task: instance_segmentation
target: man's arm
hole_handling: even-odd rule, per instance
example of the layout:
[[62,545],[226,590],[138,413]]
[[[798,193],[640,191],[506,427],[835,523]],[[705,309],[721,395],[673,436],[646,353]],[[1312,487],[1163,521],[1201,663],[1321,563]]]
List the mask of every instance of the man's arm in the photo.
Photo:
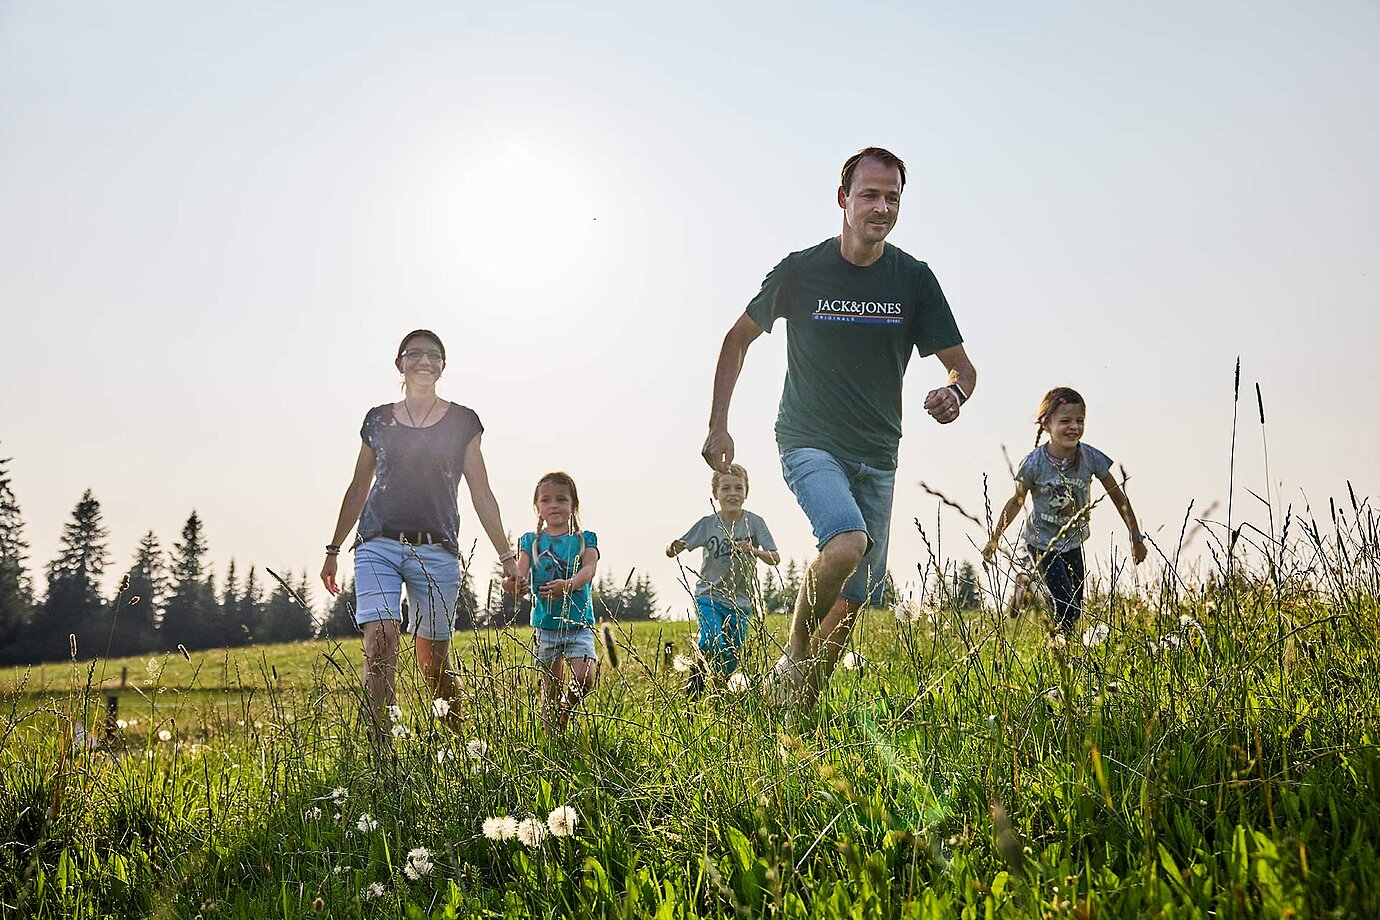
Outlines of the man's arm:
[[[976,388],[977,372],[961,344],[939,350],[935,353],[949,372],[945,387],[929,391],[924,402],[924,407],[939,424],[948,424],[958,418],[961,404],[972,396]],[[961,400],[954,387],[962,390],[964,395]]]
[[715,373],[708,435],[701,454],[711,468],[727,474],[734,457],[734,443],[727,429],[729,410],[736,382],[740,374],[748,347],[762,332],[761,327],[745,312],[724,337]]

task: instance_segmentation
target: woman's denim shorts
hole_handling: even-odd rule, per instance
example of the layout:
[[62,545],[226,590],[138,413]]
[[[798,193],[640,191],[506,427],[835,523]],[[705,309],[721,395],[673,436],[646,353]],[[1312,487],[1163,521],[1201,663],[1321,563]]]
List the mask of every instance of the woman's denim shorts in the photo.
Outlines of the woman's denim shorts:
[[385,620],[402,621],[401,606],[402,587],[406,583],[411,627],[420,638],[438,641],[449,640],[452,635],[460,578],[459,557],[440,545],[407,545],[395,540],[379,537],[361,544],[354,551],[356,606],[355,623],[361,627],[370,622]]

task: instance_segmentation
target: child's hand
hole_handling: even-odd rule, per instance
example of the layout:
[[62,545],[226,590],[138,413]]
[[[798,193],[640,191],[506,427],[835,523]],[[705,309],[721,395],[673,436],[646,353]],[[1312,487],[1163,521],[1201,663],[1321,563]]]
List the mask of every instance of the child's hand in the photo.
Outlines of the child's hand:
[[991,565],[994,563],[997,549],[997,542],[994,540],[989,540],[982,550],[982,557],[985,565]]
[[1132,540],[1132,556],[1135,564],[1140,565],[1147,557],[1148,553],[1145,542],[1142,538],[1141,540]]
[[678,539],[667,546],[666,553],[667,557],[673,557],[684,551],[687,545],[685,541]]
[[743,538],[735,541],[735,545],[738,550],[746,554],[753,554],[753,548],[750,538]]
[[510,575],[506,575],[503,580],[502,585],[502,590],[507,594],[515,596],[520,596],[527,593],[530,583],[530,579],[526,577]]
[[542,585],[539,590],[540,595],[547,600],[552,600],[560,598],[564,596],[570,592],[570,584],[568,580],[562,579],[555,579]]

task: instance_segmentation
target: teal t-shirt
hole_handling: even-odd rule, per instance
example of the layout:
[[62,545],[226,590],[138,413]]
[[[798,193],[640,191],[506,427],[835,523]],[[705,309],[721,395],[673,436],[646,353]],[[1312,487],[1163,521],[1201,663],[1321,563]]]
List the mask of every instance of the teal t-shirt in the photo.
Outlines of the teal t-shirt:
[[787,369],[775,430],[781,451],[802,447],[823,448],[838,457],[882,469],[895,469],[902,428],[902,378],[914,350],[926,356],[963,342],[943,292],[928,266],[888,243],[877,262],[862,268],[843,259],[837,237],[784,258],[767,277],[746,312],[765,331],[770,332],[775,319],[788,320]]
[[[544,584],[553,580],[572,578],[578,570],[581,553],[581,533],[571,533],[553,536],[543,531],[539,537],[532,532],[524,533],[519,542],[519,551],[527,553],[531,561],[530,577],[534,597],[531,618],[532,627],[544,629],[571,629],[594,625],[595,621],[590,586],[586,584],[563,597],[547,601],[537,591]],[[597,548],[598,544],[596,533],[587,530],[582,532],[584,548]]]

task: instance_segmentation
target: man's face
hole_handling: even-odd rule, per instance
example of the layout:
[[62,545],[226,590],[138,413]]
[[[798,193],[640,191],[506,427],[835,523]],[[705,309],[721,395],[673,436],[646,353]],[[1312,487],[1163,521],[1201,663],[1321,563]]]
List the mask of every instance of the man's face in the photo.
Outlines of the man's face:
[[895,224],[899,213],[901,193],[901,179],[899,169],[886,166],[878,160],[869,157],[860,161],[855,168],[850,189],[846,194],[841,187],[838,193],[838,200],[845,213],[845,224],[863,245],[874,245],[883,241]]

